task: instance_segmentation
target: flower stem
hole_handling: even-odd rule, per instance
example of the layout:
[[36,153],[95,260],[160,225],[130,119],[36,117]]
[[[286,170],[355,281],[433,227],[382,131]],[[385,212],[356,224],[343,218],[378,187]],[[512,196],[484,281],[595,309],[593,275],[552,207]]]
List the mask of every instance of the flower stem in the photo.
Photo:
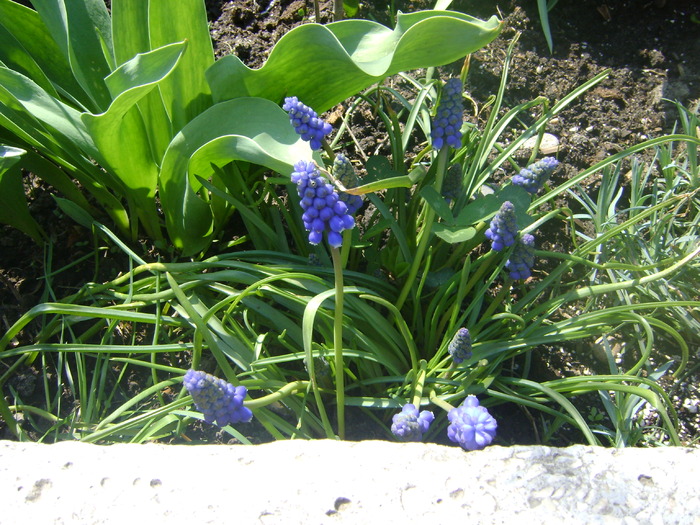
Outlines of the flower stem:
[[423,396],[423,392],[424,384],[426,378],[427,372],[427,363],[425,360],[421,360],[420,365],[420,369],[416,379],[413,395],[412,402],[415,407],[418,408],[421,406],[421,401]]
[[342,263],[339,248],[331,248],[331,252],[334,269],[336,297],[335,303],[334,332],[334,358],[335,378],[338,430],[338,436],[341,440],[345,438],[344,401],[344,374],[343,341],[342,333],[343,323],[343,282]]
[[431,402],[435,405],[439,407],[448,412],[454,408],[451,404],[444,400],[438,397],[434,390],[431,390],[429,396]]
[[274,402],[276,402],[288,396],[307,389],[309,385],[308,381],[297,380],[282,387],[277,391],[262,397],[248,400],[244,402],[244,406],[253,409],[264,407]]
[[[426,202],[427,209],[423,228],[419,235],[418,246],[409,271],[408,275],[396,304],[397,308],[400,310],[404,304],[407,297],[415,282],[416,275],[417,275],[432,232],[432,228],[436,213]],[[434,186],[437,192],[441,193],[443,177],[446,171],[449,152],[449,147],[445,146],[439,151],[437,160],[438,164],[436,172],[436,178]]]

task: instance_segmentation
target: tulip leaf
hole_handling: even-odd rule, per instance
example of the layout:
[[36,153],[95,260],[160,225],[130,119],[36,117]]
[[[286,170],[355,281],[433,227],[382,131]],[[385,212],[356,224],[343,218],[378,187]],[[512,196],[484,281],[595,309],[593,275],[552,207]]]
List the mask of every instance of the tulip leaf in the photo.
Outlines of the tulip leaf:
[[282,37],[272,50],[268,59],[262,67],[254,70],[247,67],[234,54],[223,57],[207,70],[207,76],[215,102],[246,96],[263,97],[279,103],[285,95],[294,95],[320,113],[388,76],[407,70],[444,65],[459,59],[485,46],[497,36],[502,24],[496,17],[483,21],[461,13],[448,11],[420,11],[409,14],[399,13],[396,26],[393,30],[377,23],[365,20],[346,20],[325,25],[305,24],[297,27]]
[[276,104],[268,100],[257,98],[240,98],[216,104],[191,121],[176,135],[166,151],[161,168],[159,183],[161,202],[169,235],[175,247],[182,250],[184,255],[193,255],[205,249],[211,241],[214,216],[208,196],[198,195],[203,187],[194,175],[207,179],[214,174],[215,166],[221,167],[235,160],[242,160],[263,166],[280,173],[292,173],[295,161],[313,158],[309,146],[295,132],[289,121],[288,115]]
[[42,243],[45,235],[42,229],[31,216],[28,209],[23,188],[21,172],[16,164],[26,151],[21,149],[8,146],[0,145],[0,222],[13,226],[34,239],[37,243]]
[[[19,72],[30,78],[53,96],[56,92],[53,86],[60,86],[61,90],[78,100],[87,104],[89,99],[73,76],[69,64],[36,11],[9,0],[0,0],[0,24],[7,32],[3,38],[0,48],[0,59],[6,66]],[[17,44],[12,43],[13,38]]]
[[158,174],[158,160],[154,156],[144,122],[135,105],[173,71],[187,44],[183,42],[168,45],[147,53],[139,54],[113,72],[105,81],[113,100],[107,111],[99,115],[83,114],[81,118],[100,152],[96,156],[102,165],[108,167],[123,186],[122,190],[135,207],[148,232],[156,238],[160,236],[154,200]]

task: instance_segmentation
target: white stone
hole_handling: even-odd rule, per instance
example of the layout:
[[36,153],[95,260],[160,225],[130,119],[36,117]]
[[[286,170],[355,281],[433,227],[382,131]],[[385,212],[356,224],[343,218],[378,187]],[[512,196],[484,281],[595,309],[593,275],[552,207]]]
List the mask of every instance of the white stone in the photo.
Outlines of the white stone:
[[560,449],[543,447],[490,447],[477,453],[433,444],[400,444],[381,441],[347,442],[320,440],[279,442],[254,446],[195,445],[124,445],[102,446],[68,442],[49,445],[0,441],[0,524],[36,523],[45,524],[151,524],[262,523],[266,524],[435,523],[525,523],[558,524],[657,523],[700,524],[700,499],[697,492],[700,475],[700,449],[672,448],[640,449],[609,449],[579,446]]
[[[541,141],[539,150],[542,155],[551,155],[556,153],[559,148],[559,139],[555,136],[549,133],[544,133]],[[538,137],[534,136],[526,140],[521,147],[524,151],[531,151],[534,147]]]

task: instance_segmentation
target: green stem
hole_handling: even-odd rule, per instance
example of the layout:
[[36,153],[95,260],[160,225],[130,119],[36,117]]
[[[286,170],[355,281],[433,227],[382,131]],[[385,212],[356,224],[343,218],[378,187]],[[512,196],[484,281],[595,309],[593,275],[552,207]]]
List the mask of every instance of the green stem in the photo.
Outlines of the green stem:
[[15,437],[19,438],[19,431],[18,426],[13,414],[2,393],[2,384],[0,384],[0,415],[5,422],[8,428]]
[[280,400],[292,394],[308,389],[309,383],[308,381],[297,380],[282,387],[275,392],[262,397],[253,399],[244,403],[245,406],[252,410],[263,407]]
[[[410,268],[409,273],[397,301],[396,306],[400,310],[403,306],[411,289],[412,289],[431,235],[433,223],[436,215],[432,207],[428,205],[425,217],[424,226],[419,235],[418,246]],[[438,164],[436,175],[435,188],[438,193],[441,193],[442,183],[447,166],[449,151],[449,147],[445,146],[439,151],[437,160]]]
[[338,435],[341,440],[345,438],[344,402],[344,374],[343,341],[342,333],[343,325],[343,282],[342,263],[339,249],[334,247],[331,250],[334,269],[336,297],[334,324],[334,362],[336,386],[336,396],[338,428]]
[[417,408],[421,407],[421,401],[423,396],[423,392],[424,384],[427,373],[427,363],[425,360],[421,360],[420,365],[420,370],[416,378],[412,400],[412,404]]
[[438,397],[434,390],[431,390],[429,397],[431,402],[435,405],[439,407],[448,412],[454,408],[451,404],[444,400]]

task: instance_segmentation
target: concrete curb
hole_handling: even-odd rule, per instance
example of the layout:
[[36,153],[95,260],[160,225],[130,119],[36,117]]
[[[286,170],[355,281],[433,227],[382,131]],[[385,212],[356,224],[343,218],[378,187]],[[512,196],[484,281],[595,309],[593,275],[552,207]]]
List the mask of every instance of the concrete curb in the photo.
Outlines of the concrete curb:
[[657,524],[700,524],[700,449],[674,448],[646,449],[608,449],[579,446],[559,449],[544,447],[490,447],[477,453],[433,444],[400,444],[380,441],[346,442],[320,440],[278,442],[254,446],[115,445],[101,446],[67,442],[49,445],[0,441],[0,523],[75,524],[197,524],[234,522],[238,524],[447,523],[457,520],[482,524],[516,523]]

